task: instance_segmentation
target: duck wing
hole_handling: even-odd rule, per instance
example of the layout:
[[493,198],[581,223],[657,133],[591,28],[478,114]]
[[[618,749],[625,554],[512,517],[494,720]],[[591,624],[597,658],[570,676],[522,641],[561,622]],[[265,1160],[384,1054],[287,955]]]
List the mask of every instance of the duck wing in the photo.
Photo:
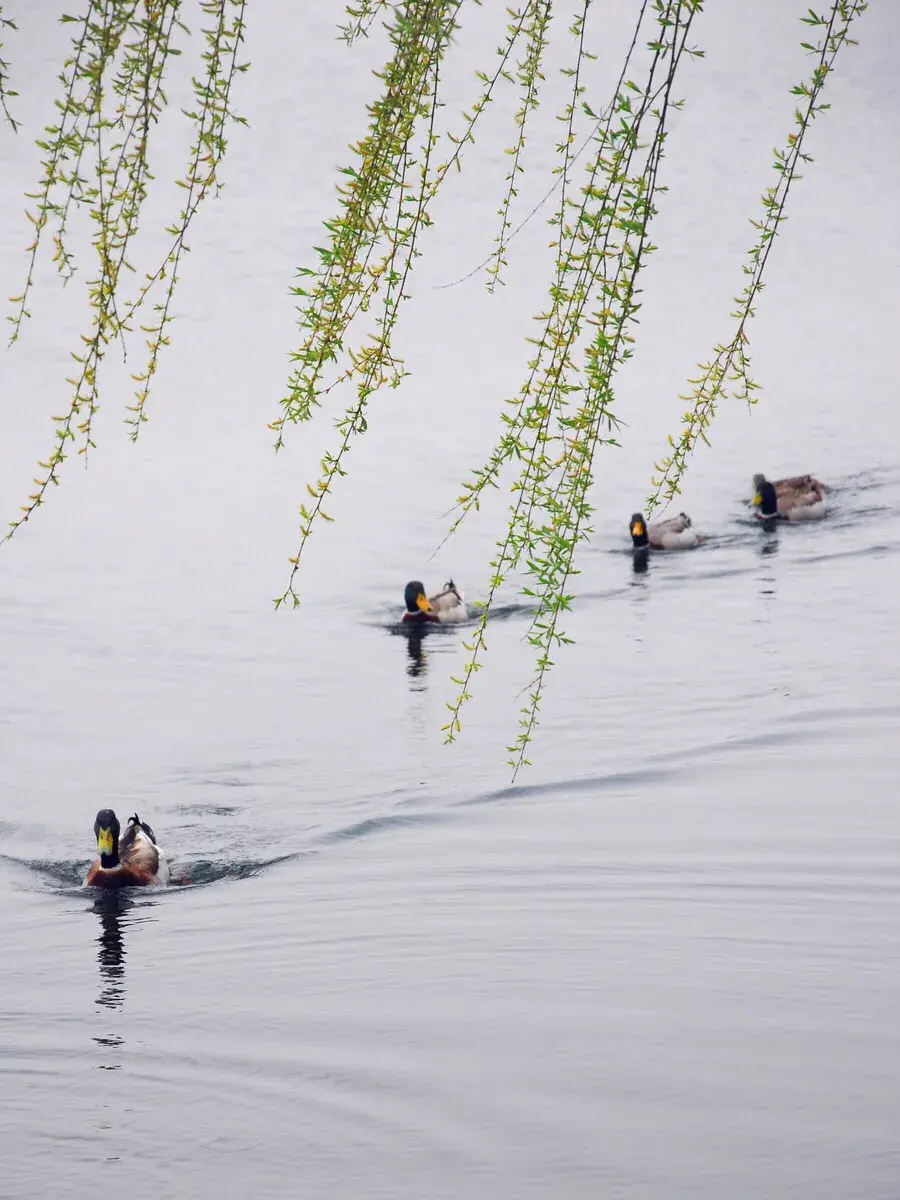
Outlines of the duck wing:
[[780,509],[787,511],[794,508],[817,505],[824,500],[824,486],[811,475],[803,475],[781,479],[774,484]]
[[463,596],[451,581],[442,591],[428,600],[440,623],[452,623],[468,620],[468,611]]
[[687,514],[682,513],[670,518],[655,522],[651,522],[649,528],[652,534],[656,534],[661,536],[667,533],[682,533],[691,526],[691,521]]
[[463,600],[455,586],[451,586],[446,588],[434,596],[429,597],[429,604],[438,614],[450,612],[463,604]]
[[168,876],[168,869],[164,855],[158,846],[152,828],[135,816],[129,819],[129,824],[119,843],[119,852],[121,864],[127,872],[144,882],[158,881],[166,883]]
[[776,494],[789,493],[824,492],[823,485],[810,474],[783,478],[775,482]]

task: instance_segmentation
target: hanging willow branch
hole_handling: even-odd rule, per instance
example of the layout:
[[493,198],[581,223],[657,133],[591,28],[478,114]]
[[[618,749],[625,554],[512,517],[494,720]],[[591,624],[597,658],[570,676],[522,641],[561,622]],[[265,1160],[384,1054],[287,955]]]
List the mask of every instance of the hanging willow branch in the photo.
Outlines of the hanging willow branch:
[[[16,96],[17,92],[11,89],[9,85],[8,63],[0,56],[0,110],[2,110],[3,116],[14,132],[18,130],[18,124],[11,115],[8,105],[8,100]],[[3,9],[0,5],[0,35],[6,29],[16,31],[17,27],[13,19],[3,17]],[[3,51],[3,42],[0,42],[0,51]]]
[[[527,635],[536,657],[510,759],[515,771],[526,762],[555,648],[569,641],[561,624],[571,603],[576,551],[592,534],[590,495],[598,449],[618,443],[614,374],[633,353],[642,271],[654,249],[649,230],[665,187],[661,174],[683,63],[703,56],[690,40],[705,0],[633,0],[635,25],[616,85],[603,97],[589,95],[587,65],[604,29],[592,29],[593,0],[577,0],[567,31],[568,60],[561,69],[568,90],[549,188],[524,217],[515,210],[527,162],[526,139],[545,84],[544,63],[553,25],[554,0],[525,0],[501,13],[494,70],[477,72],[477,88],[455,128],[441,129],[444,66],[463,20],[482,0],[354,0],[338,32],[348,47],[379,32],[390,46],[365,133],[353,146],[314,265],[300,268],[296,287],[299,339],[280,413],[271,425],[280,449],[291,425],[306,422],[343,386],[351,392],[300,513],[299,542],[286,589],[275,603],[299,604],[298,579],[303,553],[346,466],[354,439],[366,431],[377,392],[398,386],[407,373],[396,343],[400,318],[439,189],[472,152],[482,116],[504,87],[517,96],[493,247],[478,268],[492,292],[501,281],[517,233],[548,201],[553,253],[545,302],[528,338],[530,358],[519,393],[505,402],[496,447],[463,485],[448,538],[491,490],[508,484],[512,497],[506,528],[495,546],[487,605],[467,647],[468,655],[444,732],[452,742],[486,649],[487,621],[499,587],[518,571],[535,610]],[[86,0],[83,17],[62,17],[76,32],[61,72],[55,118],[42,141],[43,173],[28,213],[34,229],[22,293],[13,299],[12,341],[17,341],[29,316],[36,264],[46,241],[63,282],[77,276],[73,222],[91,230],[90,327],[76,353],[70,397],[56,423],[55,445],[9,537],[39,508],[74,443],[82,455],[92,447],[102,365],[109,347],[142,331],[147,351],[126,421],[136,439],[173,315],[172,305],[190,226],[205,197],[217,191],[228,125],[237,120],[231,101],[245,25],[245,0]],[[810,79],[797,86],[793,128],[775,158],[776,179],[765,191],[731,333],[692,379],[681,431],[656,467],[650,509],[673,499],[697,442],[706,441],[718,404],[728,394],[755,404],[759,386],[752,377],[747,334],[792,184],[809,158],[802,146],[813,119],[825,109],[821,91],[866,4],[864,0],[833,0],[827,10],[802,17],[819,39],[801,44],[816,60]],[[166,85],[172,59],[200,42],[199,68],[192,77],[191,135],[180,216],[168,225],[169,249],[149,272],[132,263],[143,204],[150,186],[154,131],[167,104]],[[0,58],[0,106],[10,125],[8,68]],[[190,9],[200,14],[199,39],[189,33]],[[16,26],[0,12],[0,33]]]
[[[609,118],[596,129],[594,155],[577,199],[567,199],[558,219],[561,224],[558,270],[536,342],[538,351],[505,432],[486,470],[479,470],[461,500],[460,522],[511,458],[523,464],[512,487],[516,496],[506,537],[498,544],[490,593],[445,731],[450,741],[460,729],[460,712],[485,647],[490,603],[509,573],[524,563],[527,580],[524,590],[537,604],[528,639],[537,650],[536,669],[521,716],[520,733],[511,749],[514,771],[521,766],[535,726],[546,671],[552,666],[551,649],[568,641],[558,624],[573,598],[568,589],[576,547],[590,535],[588,495],[593,478],[593,457],[600,443],[615,444],[612,374],[631,354],[630,326],[638,310],[636,279],[652,248],[648,238],[669,111],[679,105],[671,90],[682,53],[697,54],[686,45],[697,4],[675,2],[657,6],[652,17],[657,29],[648,42],[651,58],[641,83],[623,74]],[[627,72],[650,6],[643,5],[625,68]],[[588,330],[593,331],[585,346],[581,341]]]
[[831,107],[819,99],[840,48],[857,43],[848,36],[852,23],[867,7],[866,0],[835,4],[827,17],[812,12],[800,19],[807,25],[822,31],[818,43],[801,42],[804,49],[818,60],[809,79],[792,88],[790,93],[800,99],[794,112],[794,128],[788,133],[784,147],[774,151],[775,182],[761,196],[762,218],[750,222],[759,233],[743,268],[747,283],[735,302],[735,329],[729,340],[716,346],[712,359],[699,365],[700,375],[690,380],[694,390],[679,397],[691,406],[685,411],[680,438],[669,437],[670,454],[658,460],[647,507],[650,512],[680,493],[680,482],[698,440],[709,444],[707,434],[720,401],[730,394],[750,405],[757,403],[760,386],[752,377],[747,326],[755,314],[755,304],[764,286],[763,277],[776,234],[784,219],[788,195],[800,165],[813,161],[802,149],[805,136],[815,116]]
[[[526,138],[526,125],[529,114],[537,108],[539,103],[539,85],[545,79],[541,71],[552,8],[551,0],[532,0],[518,17],[516,26],[510,26],[510,45],[521,40],[524,44],[523,57],[516,67],[515,78],[520,88],[520,106],[515,115],[516,137],[514,146],[506,151],[513,161],[506,179],[507,188],[499,212],[501,226],[496,241],[496,248],[488,267],[488,288],[491,292],[501,280],[501,271],[507,265],[506,250],[512,228],[511,209],[517,194],[516,184],[524,169],[523,162]],[[504,78],[512,83],[512,76],[504,70]]]
[[129,256],[152,175],[150,164],[152,134],[168,102],[164,86],[170,58],[182,54],[174,39],[191,34],[182,18],[183,0],[90,0],[84,18],[61,17],[77,29],[60,79],[62,98],[57,101],[58,118],[38,143],[44,153],[43,176],[38,190],[28,195],[35,205],[28,215],[34,230],[24,288],[13,301],[11,344],[19,339],[27,319],[36,265],[46,232],[53,238],[53,260],[64,282],[76,275],[77,265],[70,244],[70,222],[81,211],[89,223],[95,275],[86,282],[93,324],[72,356],[76,371],[67,381],[73,392],[62,415],[55,417],[55,442],[19,518],[11,523],[7,541],[44,501],[50,486],[59,484],[61,468],[74,444],[82,456],[94,447],[92,432],[100,394],[100,370],[110,344],[118,340],[124,345],[149,303],[152,315],[140,328],[147,348],[146,366],[132,376],[138,386],[126,421],[136,439],[162,347],[168,344],[167,327],[172,320],[171,305],[190,224],[207,194],[218,186],[218,169],[226,147],[225,128],[230,121],[244,122],[231,109],[230,96],[235,75],[247,68],[237,60],[243,35],[245,0],[200,0],[197,11],[209,24],[200,31],[204,44],[201,73],[191,79],[196,109],[185,113],[194,130],[186,175],[177,181],[187,194],[178,219],[165,228],[173,242],[160,263],[146,275],[133,300],[122,294],[137,271]]

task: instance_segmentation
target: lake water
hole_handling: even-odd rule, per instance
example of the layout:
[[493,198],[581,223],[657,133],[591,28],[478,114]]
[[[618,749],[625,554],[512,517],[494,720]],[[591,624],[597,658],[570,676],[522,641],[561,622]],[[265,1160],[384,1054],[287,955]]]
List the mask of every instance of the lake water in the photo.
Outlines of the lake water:
[[[757,0],[712,5],[696,29],[708,56],[685,74],[688,105],[670,141],[670,192],[661,204],[636,356],[618,383],[624,447],[599,456],[594,540],[581,556],[576,598],[528,768],[511,787],[506,758],[530,667],[525,604],[508,588],[458,745],[442,747],[440,729],[463,656],[464,630],[434,633],[417,650],[394,630],[407,578],[456,579],[472,597],[484,595],[503,494],[430,561],[461,479],[486,456],[523,369],[528,316],[541,308],[548,229],[536,218],[522,232],[505,292],[489,299],[477,280],[441,290],[489,253],[513,95],[498,99],[477,160],[440,207],[400,336],[413,377],[379,400],[332,509],[337,522],[312,540],[300,612],[272,611],[296,544],[296,510],[330,432],[329,417],[293,432],[276,458],[271,433],[295,338],[288,289],[330,212],[334,173],[359,129],[379,44],[349,54],[332,36],[340,5],[323,4],[311,18],[284,0],[251,13],[247,74],[222,197],[198,218],[167,353],[138,446],[120,428],[128,374],[113,366],[90,470],[73,463],[44,510],[0,554],[0,886],[4,924],[0,994],[0,1197],[88,1197],[103,1189],[138,1197],[583,1198],[893,1200],[900,1188],[899,690],[900,428],[897,424],[900,88],[894,62],[900,11],[875,4],[862,20],[809,144],[816,161],[795,189],[752,335],[763,399],[755,411],[727,405],[691,469],[680,504],[711,537],[699,550],[633,567],[626,523],[682,410],[683,381],[724,335],[770,154],[790,126],[790,85],[807,72],[799,5]],[[84,304],[73,285],[63,295],[44,268],[27,335],[0,360],[0,503],[12,518],[47,447]],[[31,6],[8,41],[25,132],[0,136],[0,250],[6,293],[17,291],[28,233],[19,198],[38,176],[31,136],[46,122],[64,43],[46,4]],[[80,891],[97,809],[109,805],[153,824],[183,886],[111,900]],[[828,520],[765,537],[749,522],[744,501],[754,472],[814,472],[831,487]],[[462,102],[502,20],[489,4],[462,35],[447,78]],[[597,98],[604,96],[632,4],[596,5]],[[531,146],[534,165],[548,169],[561,88],[548,69],[547,108]],[[164,181],[178,170],[174,127],[147,225],[161,228],[178,196]],[[547,188],[538,175],[520,189],[523,216]]]

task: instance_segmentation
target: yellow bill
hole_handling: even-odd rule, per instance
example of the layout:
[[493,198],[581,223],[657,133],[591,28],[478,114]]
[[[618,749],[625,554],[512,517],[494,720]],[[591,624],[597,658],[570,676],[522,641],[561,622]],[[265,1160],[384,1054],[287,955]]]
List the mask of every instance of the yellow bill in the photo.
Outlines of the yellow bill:
[[113,851],[113,834],[111,828],[101,828],[98,833],[98,849],[101,855],[111,855]]
[[424,612],[431,612],[431,606],[424,594],[421,593],[417,596],[416,601],[417,607]]

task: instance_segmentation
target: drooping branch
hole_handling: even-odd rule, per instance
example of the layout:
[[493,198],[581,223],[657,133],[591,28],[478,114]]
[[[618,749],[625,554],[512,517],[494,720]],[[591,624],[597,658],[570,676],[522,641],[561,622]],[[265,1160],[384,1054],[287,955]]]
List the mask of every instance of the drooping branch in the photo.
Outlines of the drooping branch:
[[[558,627],[560,616],[572,603],[567,588],[577,547],[589,534],[589,495],[596,449],[616,427],[611,379],[619,364],[631,356],[629,327],[638,309],[636,280],[651,247],[646,234],[653,215],[658,169],[666,138],[666,115],[676,104],[670,92],[698,5],[674,1],[656,9],[657,33],[648,44],[651,56],[643,85],[625,77],[620,83],[610,117],[597,130],[597,149],[579,200],[573,200],[568,236],[562,242],[548,313],[542,315],[538,349],[513,417],[505,417],[506,431],[486,472],[479,472],[463,498],[461,520],[510,458],[523,464],[511,488],[515,495],[506,535],[498,544],[488,599],[445,731],[450,741],[460,729],[460,709],[470,695],[470,683],[486,645],[487,619],[496,591],[523,560],[527,581],[524,591],[538,603],[528,639],[537,650],[536,672],[522,716],[520,735],[512,750],[514,771],[520,767],[536,721],[544,679],[552,663],[551,648],[568,640]],[[648,9],[642,7],[632,46],[636,43]],[[587,326],[595,331],[590,341],[578,352]],[[570,405],[577,396],[581,402],[574,412]]]
[[[8,105],[8,100],[16,96],[17,92],[11,89],[9,83],[9,63],[0,56],[0,110],[2,110],[3,116],[14,132],[18,132],[18,124],[11,114]],[[17,27],[13,19],[3,17],[3,9],[0,5],[0,34],[6,29],[16,31]],[[3,51],[3,42],[0,42],[0,51]]]
[[[46,227],[55,223],[53,259],[64,278],[72,277],[75,267],[65,244],[71,207],[85,203],[88,183],[81,170],[86,151],[96,143],[105,72],[126,27],[118,10],[108,11],[108,0],[89,0],[88,9],[72,42],[72,50],[59,77],[63,98],[56,100],[59,122],[46,128],[47,139],[36,142],[44,152],[43,177],[37,191],[26,194],[35,206],[26,214],[34,229],[33,240],[26,248],[28,267],[22,294],[10,298],[17,310],[8,318],[12,324],[11,344],[18,340],[25,320],[32,316],[28,306],[37,259]],[[64,23],[74,23],[76,18],[64,17]],[[133,13],[137,0],[130,6]]]
[[528,117],[539,105],[540,85],[544,78],[541,70],[552,10],[552,0],[530,0],[524,10],[516,15],[515,38],[521,34],[524,41],[524,55],[516,67],[515,76],[520,89],[520,105],[515,114],[516,138],[514,145],[505,152],[511,157],[511,166],[506,178],[506,191],[498,214],[501,220],[501,227],[496,239],[496,247],[488,266],[488,290],[492,292],[501,281],[502,270],[506,265],[506,249],[512,229],[511,208],[516,197],[518,180],[524,169],[523,162]]
[[165,229],[174,240],[160,266],[148,275],[136,298],[126,310],[125,321],[129,322],[142,309],[157,283],[161,285],[162,298],[153,304],[155,319],[140,328],[147,336],[148,358],[142,372],[132,376],[138,385],[127,423],[133,440],[137,440],[141,425],[147,418],[145,411],[151,381],[155,377],[161,350],[170,342],[165,330],[173,318],[171,310],[182,258],[189,249],[186,240],[191,225],[205,199],[221,187],[219,169],[227,148],[226,128],[229,122],[246,125],[246,120],[233,111],[231,100],[236,75],[247,70],[247,65],[238,62],[240,47],[245,35],[246,0],[203,0],[201,7],[213,24],[202,31],[207,45],[202,57],[206,71],[201,78],[191,78],[196,108],[186,113],[193,126],[193,138],[186,175],[177,183],[186,193],[184,205],[177,220]]
[[59,116],[39,145],[44,151],[43,176],[30,217],[34,230],[23,293],[14,299],[12,343],[20,337],[45,229],[52,230],[55,264],[64,281],[73,278],[77,267],[67,242],[71,218],[82,210],[88,214],[96,272],[86,285],[93,324],[72,356],[76,366],[69,403],[55,422],[55,442],[19,518],[10,523],[7,541],[44,501],[50,487],[59,483],[61,467],[78,440],[80,456],[93,447],[93,422],[99,404],[101,367],[110,344],[119,339],[123,346],[157,287],[163,295],[153,303],[154,319],[139,327],[147,337],[148,358],[144,370],[133,376],[139,388],[126,420],[134,439],[146,417],[144,409],[172,315],[171,306],[189,228],[204,199],[219,186],[218,170],[227,145],[226,124],[244,121],[231,109],[233,79],[247,67],[237,60],[244,33],[245,0],[200,0],[199,11],[211,24],[202,30],[204,71],[192,81],[197,110],[186,114],[193,124],[194,138],[185,179],[177,181],[187,194],[179,219],[166,228],[174,241],[159,265],[144,275],[144,282],[130,303],[123,298],[124,282],[137,271],[129,255],[152,178],[150,166],[153,132],[168,102],[164,84],[171,59],[181,53],[175,37],[191,33],[182,19],[182,0],[90,0],[83,19],[62,18],[78,27],[61,77],[62,99],[57,102]]
[[699,366],[700,374],[689,380],[694,389],[678,397],[688,404],[678,438],[669,437],[670,452],[656,463],[651,493],[647,501],[648,512],[669,502],[679,493],[681,480],[698,442],[708,443],[708,432],[720,402],[730,394],[750,405],[757,403],[760,386],[751,375],[748,326],[755,314],[757,300],[764,286],[763,278],[776,235],[784,218],[788,196],[801,165],[813,160],[801,149],[814,118],[831,106],[821,102],[821,94],[841,47],[856,44],[849,36],[852,24],[868,7],[867,0],[835,0],[828,15],[809,14],[801,19],[806,25],[823,30],[818,43],[800,43],[817,61],[809,79],[791,88],[791,94],[799,98],[792,130],[788,133],[784,147],[774,151],[775,182],[767,187],[761,197],[762,217],[750,221],[758,233],[742,268],[747,281],[740,295],[735,298],[735,327],[730,339],[715,346],[712,358]]
[[438,138],[434,124],[439,100],[440,67],[455,30],[460,0],[437,0],[433,3],[408,0],[388,30],[396,52],[381,74],[385,85],[383,95],[370,106],[370,132],[356,147],[359,168],[344,168],[350,183],[339,189],[344,213],[326,226],[331,236],[329,245],[319,250],[320,271],[302,271],[316,278],[311,290],[299,286],[293,290],[304,302],[298,313],[305,340],[293,357],[297,363],[276,429],[281,446],[286,422],[306,421],[327,390],[323,385],[323,371],[344,352],[347,332],[355,313],[367,310],[373,297],[381,298],[381,311],[361,345],[348,350],[349,365],[341,378],[355,383],[356,399],[337,423],[340,440],[336,451],[324,454],[319,480],[307,486],[313,504],[302,505],[300,542],[287,589],[279,601],[300,602],[293,585],[301,555],[318,518],[329,519],[323,505],[337,478],[345,475],[344,460],[354,436],[367,429],[366,410],[371,397],[382,385],[398,386],[404,374],[402,362],[393,354],[393,335],[414,261],[420,254],[419,237],[430,222],[429,207],[441,169],[432,165]]

